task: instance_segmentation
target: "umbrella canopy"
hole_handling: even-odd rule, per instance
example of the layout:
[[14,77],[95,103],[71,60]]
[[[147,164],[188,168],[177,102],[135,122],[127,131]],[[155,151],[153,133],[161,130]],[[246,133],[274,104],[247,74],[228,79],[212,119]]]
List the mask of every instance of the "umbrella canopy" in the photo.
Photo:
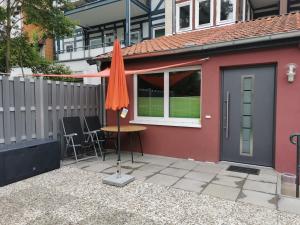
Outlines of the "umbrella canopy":
[[107,92],[105,108],[108,109],[115,110],[119,110],[128,106],[129,102],[125,73],[124,62],[119,41],[117,38],[114,42],[110,72],[110,73]]

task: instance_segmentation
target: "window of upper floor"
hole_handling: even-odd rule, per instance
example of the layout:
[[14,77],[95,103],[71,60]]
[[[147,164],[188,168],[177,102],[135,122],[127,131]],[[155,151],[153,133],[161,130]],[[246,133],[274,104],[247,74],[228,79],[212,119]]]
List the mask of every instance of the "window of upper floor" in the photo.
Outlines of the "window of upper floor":
[[186,1],[188,2],[184,2],[177,4],[176,5],[176,31],[178,32],[187,31],[192,29],[192,1]]
[[195,0],[195,24],[196,28],[200,28],[212,26],[213,24],[213,20],[214,4],[214,0]]
[[216,16],[216,23],[217,25],[221,25],[235,22],[236,20],[236,0],[217,0],[217,4],[216,11],[217,15]]
[[164,26],[160,26],[158,27],[154,27],[153,30],[153,38],[157,38],[165,35],[165,27]]

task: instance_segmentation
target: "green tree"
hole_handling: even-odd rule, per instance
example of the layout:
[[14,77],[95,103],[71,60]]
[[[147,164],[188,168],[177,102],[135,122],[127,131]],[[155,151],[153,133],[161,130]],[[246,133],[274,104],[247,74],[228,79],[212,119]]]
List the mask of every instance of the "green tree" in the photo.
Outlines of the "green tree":
[[[75,26],[74,22],[64,16],[64,10],[71,7],[67,0],[55,0],[57,1],[49,0],[0,0],[0,40],[5,44],[0,47],[0,51],[4,53],[5,57],[5,72],[8,73],[11,71],[11,67],[15,57],[21,58],[20,54],[13,55],[14,47],[15,38],[18,31],[21,32],[20,27],[18,27],[19,22],[22,21],[26,24],[31,24],[35,25],[39,28],[40,32],[39,36],[42,38],[50,37],[52,38],[56,37],[68,36],[72,34]],[[28,42],[28,40],[21,37],[22,39]],[[20,15],[22,16],[15,16]]]

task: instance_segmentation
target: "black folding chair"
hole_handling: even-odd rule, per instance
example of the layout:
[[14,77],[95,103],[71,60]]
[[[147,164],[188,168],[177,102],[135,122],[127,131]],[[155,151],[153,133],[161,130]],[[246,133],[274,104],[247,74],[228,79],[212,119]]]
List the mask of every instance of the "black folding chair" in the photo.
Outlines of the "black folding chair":
[[[105,156],[107,153],[116,152],[116,150],[115,137],[108,137],[101,129],[102,126],[100,122],[99,117],[95,116],[86,116],[84,117],[85,131],[89,134],[89,138],[94,141],[97,145],[99,149],[103,161],[105,160]],[[114,149],[110,149],[104,148],[104,144],[110,141],[111,142],[112,141],[115,148]]]
[[[90,159],[88,158],[98,157],[97,151],[93,139],[89,140],[90,133],[87,131],[88,132],[83,132],[80,119],[79,117],[63,117],[62,121],[62,125],[64,133],[64,136],[66,140],[66,149],[71,148],[73,149],[76,162],[83,160]],[[95,155],[90,157],[80,158],[82,159],[78,160],[77,149],[79,148],[84,150],[91,147],[94,149]]]

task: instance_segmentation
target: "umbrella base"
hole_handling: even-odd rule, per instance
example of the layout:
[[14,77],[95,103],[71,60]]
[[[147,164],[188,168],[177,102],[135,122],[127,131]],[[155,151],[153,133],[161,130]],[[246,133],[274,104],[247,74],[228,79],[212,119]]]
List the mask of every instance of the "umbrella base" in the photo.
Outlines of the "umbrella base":
[[124,174],[121,175],[115,174],[112,175],[102,179],[103,184],[111,185],[112,186],[123,187],[131,182],[135,180],[135,177],[134,177],[130,175]]

